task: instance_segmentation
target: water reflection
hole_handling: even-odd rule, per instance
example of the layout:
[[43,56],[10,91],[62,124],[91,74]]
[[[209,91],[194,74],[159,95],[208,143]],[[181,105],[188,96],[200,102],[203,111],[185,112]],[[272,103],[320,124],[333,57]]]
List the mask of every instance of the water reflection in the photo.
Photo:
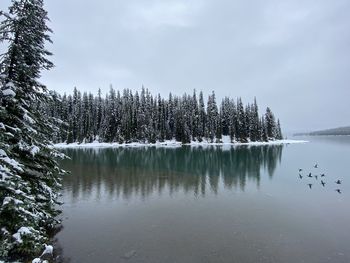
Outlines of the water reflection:
[[271,178],[277,165],[281,160],[283,145],[269,146],[236,147],[224,150],[220,147],[205,147],[156,148],[154,147],[132,148],[96,149],[70,149],[65,152],[72,159],[64,161],[63,166],[72,172],[72,176],[67,176],[64,181],[64,187],[65,195],[71,194],[72,201],[82,198],[94,198],[99,199],[105,196],[109,198],[118,197],[128,199],[135,195],[145,198],[154,193],[160,194],[166,190],[171,194],[181,190],[187,193],[204,196],[208,190],[218,193],[220,184],[229,189],[237,188],[244,190],[247,181],[255,182],[257,187],[259,187],[261,172],[266,171]]

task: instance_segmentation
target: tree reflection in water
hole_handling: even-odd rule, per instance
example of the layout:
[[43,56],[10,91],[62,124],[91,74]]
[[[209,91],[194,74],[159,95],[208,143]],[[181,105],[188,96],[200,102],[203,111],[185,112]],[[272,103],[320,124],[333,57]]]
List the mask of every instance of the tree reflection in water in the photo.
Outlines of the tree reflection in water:
[[266,146],[244,146],[225,148],[219,146],[201,147],[195,147],[185,146],[177,148],[158,148],[154,147],[94,149],[69,149],[64,152],[72,159],[63,161],[63,167],[72,172],[64,180],[64,191],[70,192],[74,202],[78,198],[99,198],[106,195],[110,198],[122,198],[127,199],[135,195],[145,198],[154,193],[161,193],[167,190],[171,194],[182,190],[186,193],[191,193],[204,196],[208,190],[218,193],[219,186],[221,182],[227,189],[239,189],[244,190],[247,180],[256,182],[257,187],[259,187],[261,172],[266,171],[271,178],[277,165],[281,160],[283,145],[268,145]]

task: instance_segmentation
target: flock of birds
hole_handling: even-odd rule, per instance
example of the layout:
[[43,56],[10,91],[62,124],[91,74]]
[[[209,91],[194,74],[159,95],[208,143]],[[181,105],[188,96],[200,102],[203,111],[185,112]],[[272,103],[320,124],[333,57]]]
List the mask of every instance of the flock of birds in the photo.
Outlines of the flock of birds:
[[[326,183],[324,178],[326,177],[325,173],[320,174],[316,175],[315,173],[313,176],[312,172],[307,173],[309,174],[303,175],[301,174],[303,170],[304,169],[299,168],[299,178],[302,179],[303,177],[314,178],[315,178],[317,182],[320,177],[320,183],[324,188],[326,184]],[[341,185],[341,180],[340,181],[339,179],[334,182],[336,185]],[[334,190],[340,194],[342,193],[341,189],[338,188]],[[307,184],[310,189],[312,189],[312,183],[309,183]],[[316,169],[318,168],[318,164],[316,163],[314,166],[315,170]]]

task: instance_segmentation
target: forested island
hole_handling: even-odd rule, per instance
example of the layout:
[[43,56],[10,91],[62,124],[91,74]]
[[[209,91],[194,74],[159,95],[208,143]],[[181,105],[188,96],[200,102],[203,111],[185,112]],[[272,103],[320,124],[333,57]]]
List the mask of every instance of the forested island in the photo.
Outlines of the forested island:
[[346,127],[341,127],[329,129],[316,131],[311,132],[307,133],[301,133],[295,134],[296,136],[300,135],[315,136],[329,136],[336,135],[334,136],[346,135],[350,135],[350,126],[344,126]]
[[180,97],[170,93],[167,99],[160,96],[154,96],[142,86],[141,92],[124,89],[121,93],[111,87],[109,93],[104,97],[100,89],[95,97],[92,93],[82,93],[74,87],[73,95],[61,95],[52,91],[52,99],[49,104],[45,105],[47,114],[56,121],[60,127],[52,137],[53,142],[58,143],[62,142],[71,143],[75,142],[88,143],[93,141],[127,143],[135,142],[148,143],[162,142],[166,140],[175,140],[184,143],[207,141],[211,143],[215,142],[220,143],[223,136],[229,136],[232,142],[249,142],[277,140],[283,139],[280,124],[269,107],[263,115],[259,115],[257,101],[244,105],[240,97],[236,100],[226,97],[218,105],[214,91],[208,96],[206,104],[202,91],[198,96],[195,90],[192,95],[185,94]]

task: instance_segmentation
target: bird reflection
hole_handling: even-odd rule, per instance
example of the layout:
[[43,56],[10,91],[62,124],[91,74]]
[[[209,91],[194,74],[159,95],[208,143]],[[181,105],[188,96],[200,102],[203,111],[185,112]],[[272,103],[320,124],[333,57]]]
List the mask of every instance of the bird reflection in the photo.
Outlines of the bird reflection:
[[230,190],[238,188],[244,190],[247,181],[254,182],[259,187],[261,171],[266,170],[269,176],[272,177],[277,165],[281,160],[283,146],[279,145],[269,146],[251,146],[233,147],[227,150],[220,147],[189,147],[185,146],[177,148],[159,148],[153,147],[131,148],[95,149],[69,149],[64,152],[72,159],[63,161],[63,169],[70,170],[72,174],[64,179],[64,188],[71,192],[73,200],[82,197],[93,197],[98,199],[107,193],[112,197],[116,196],[128,199],[134,195],[138,195],[144,198],[154,193],[162,194],[165,190],[171,193],[182,191],[204,196],[208,190],[217,193],[221,183]]

